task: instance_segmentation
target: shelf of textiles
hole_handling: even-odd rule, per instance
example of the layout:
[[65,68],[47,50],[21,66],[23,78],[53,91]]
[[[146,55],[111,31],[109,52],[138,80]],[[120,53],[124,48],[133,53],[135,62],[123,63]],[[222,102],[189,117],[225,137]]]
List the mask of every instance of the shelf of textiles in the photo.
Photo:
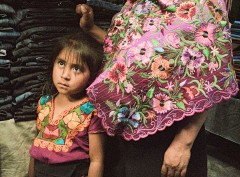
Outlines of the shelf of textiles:
[[[237,80],[239,84],[240,87],[240,21],[234,21],[232,25],[231,26],[231,35],[233,43],[233,62],[236,74]],[[235,97],[240,98],[240,93]]]
[[35,0],[1,0],[0,5],[0,121],[8,120],[13,118],[16,121],[24,121],[36,119],[36,111],[37,101],[41,95],[44,82],[47,78],[47,74],[50,60],[51,50],[57,38],[65,34],[80,31],[79,24],[79,20],[80,16],[76,15],[75,10],[76,4],[82,3],[86,3],[92,6],[95,12],[95,22],[101,27],[107,29],[109,26],[113,15],[121,9],[122,4],[114,0],[41,0],[43,1]]

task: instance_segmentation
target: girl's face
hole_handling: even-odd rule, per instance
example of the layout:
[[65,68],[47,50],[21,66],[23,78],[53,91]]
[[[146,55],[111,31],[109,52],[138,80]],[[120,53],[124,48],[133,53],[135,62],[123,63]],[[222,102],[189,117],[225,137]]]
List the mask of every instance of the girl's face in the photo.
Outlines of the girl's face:
[[53,71],[52,76],[53,82],[59,94],[62,94],[69,97],[73,97],[83,91],[86,87],[88,83],[88,81],[90,77],[90,72],[88,66],[85,64],[79,64],[76,59],[76,54],[75,56],[74,52],[69,52],[69,50],[67,49],[63,49],[59,54],[56,59],[53,66]]

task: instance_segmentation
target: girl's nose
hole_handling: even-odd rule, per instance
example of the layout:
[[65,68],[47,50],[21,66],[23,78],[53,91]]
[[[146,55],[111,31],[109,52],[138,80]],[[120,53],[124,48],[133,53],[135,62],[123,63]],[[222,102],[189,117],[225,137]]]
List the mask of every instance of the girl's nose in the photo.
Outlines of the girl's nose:
[[61,79],[62,78],[66,80],[70,80],[70,71],[68,69],[64,68],[62,71]]

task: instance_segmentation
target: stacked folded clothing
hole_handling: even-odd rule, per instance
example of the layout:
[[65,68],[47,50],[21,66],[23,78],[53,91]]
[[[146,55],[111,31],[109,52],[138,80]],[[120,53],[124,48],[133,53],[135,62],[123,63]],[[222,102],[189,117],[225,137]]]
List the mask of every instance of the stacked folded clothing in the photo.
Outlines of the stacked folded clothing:
[[[233,42],[233,46],[235,46],[237,47],[234,47],[233,52],[233,62],[236,73],[236,76],[239,84],[240,86],[240,21],[234,21],[234,22],[231,27],[231,35]],[[240,94],[239,94],[236,96],[240,98]]]

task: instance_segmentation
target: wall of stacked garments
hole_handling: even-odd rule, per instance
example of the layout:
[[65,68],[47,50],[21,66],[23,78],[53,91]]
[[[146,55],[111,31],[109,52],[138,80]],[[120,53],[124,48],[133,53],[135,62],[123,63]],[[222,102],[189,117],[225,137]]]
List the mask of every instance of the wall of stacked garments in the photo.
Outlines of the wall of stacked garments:
[[40,0],[1,0],[0,5],[0,121],[11,119],[18,121],[24,121],[36,119],[36,109],[37,101],[41,95],[41,91],[47,76],[47,70],[49,66],[49,59],[52,47],[55,41],[58,37],[68,33],[76,32],[80,30],[78,23],[80,18],[75,13],[75,6],[79,3],[89,3],[94,9],[97,24],[106,30],[110,23],[112,16],[122,7],[116,2],[112,1],[90,0],[86,2],[85,0]]
[[[229,19],[231,23],[231,34],[233,45],[233,64],[236,72],[236,76],[240,87],[240,5],[239,1],[235,0],[232,1],[231,8],[229,12]],[[240,95],[239,93],[236,97],[236,98],[240,99]],[[230,0],[228,0],[229,3]]]

